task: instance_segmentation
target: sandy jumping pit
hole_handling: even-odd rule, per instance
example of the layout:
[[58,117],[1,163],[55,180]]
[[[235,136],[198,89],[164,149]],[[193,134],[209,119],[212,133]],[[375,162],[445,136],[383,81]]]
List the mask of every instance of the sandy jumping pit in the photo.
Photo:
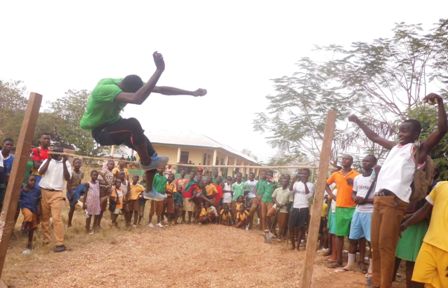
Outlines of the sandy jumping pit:
[[[23,246],[22,242],[14,244],[8,253],[3,279],[7,284],[16,287],[298,287],[305,252],[290,251],[286,243],[265,244],[259,230],[247,231],[219,225],[179,225],[163,229],[140,227],[132,231],[119,230],[105,231],[94,235],[75,235],[66,241],[71,250],[63,253],[54,253],[50,251],[51,247],[39,247],[29,256],[20,255]],[[323,258],[318,256],[314,270],[314,287],[365,287],[365,278],[361,273],[355,272],[339,273],[325,267]]]

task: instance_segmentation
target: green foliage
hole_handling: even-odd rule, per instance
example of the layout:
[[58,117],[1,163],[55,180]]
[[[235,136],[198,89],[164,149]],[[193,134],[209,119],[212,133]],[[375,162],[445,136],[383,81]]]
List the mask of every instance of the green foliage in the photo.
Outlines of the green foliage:
[[61,125],[57,131],[62,137],[65,142],[75,145],[80,152],[84,154],[92,154],[94,147],[94,143],[90,131],[87,131],[80,128],[79,122],[85,110],[89,93],[88,91],[84,90],[77,91],[75,90],[68,90],[64,96],[51,103],[51,107],[54,114],[61,119],[67,125]]
[[[68,145],[74,145],[82,154],[90,154],[94,152],[94,142],[89,131],[82,130],[79,126],[80,119],[84,111],[89,93],[85,90],[78,91],[68,90],[64,96],[51,103],[49,112],[40,112],[33,140],[33,145],[38,145],[38,139],[42,133],[50,133],[53,138],[59,138],[58,140]],[[0,138],[10,137],[17,140],[19,134],[25,111],[27,104],[27,100],[24,96],[25,89],[21,81],[9,82],[4,82],[0,81]]]
[[269,133],[269,141],[275,147],[288,152],[287,157],[305,155],[309,159],[318,159],[322,142],[325,119],[327,111],[334,108],[337,112],[337,122],[333,148],[332,161],[336,162],[339,153],[350,152],[364,154],[368,151],[380,156],[384,153],[381,147],[373,144],[352,123],[342,122],[350,114],[356,114],[381,136],[388,138],[395,134],[396,123],[408,117],[408,112],[421,106],[421,100],[428,93],[427,86],[430,82],[438,83],[448,79],[446,72],[448,61],[448,25],[442,26],[447,20],[442,20],[429,32],[423,31],[422,26],[399,23],[392,30],[392,37],[381,38],[368,42],[354,42],[347,48],[335,45],[319,47],[316,52],[320,59],[329,59],[321,62],[306,56],[297,62],[297,71],[291,75],[273,79],[276,94],[267,96],[270,103],[266,113],[259,113],[254,122],[254,130]]
[[0,124],[1,122],[0,131],[0,138],[11,137],[16,140],[19,133],[20,127],[21,122],[23,118],[23,112],[26,106],[27,101],[25,97],[23,97],[24,90],[23,83],[19,81],[11,82],[0,81]]
[[[422,126],[422,130],[420,138],[423,142],[437,127],[437,109],[432,106],[421,106],[408,111],[409,118],[418,120]],[[435,163],[438,169],[439,173],[439,180],[448,179],[448,161],[446,155],[446,151],[448,151],[448,134],[446,134],[438,144],[437,146],[433,148],[431,152],[431,156]]]
[[20,81],[8,82],[0,80],[0,111],[4,112],[5,111],[13,111],[24,110],[25,105],[26,107],[27,99],[23,95],[25,88],[22,82]]

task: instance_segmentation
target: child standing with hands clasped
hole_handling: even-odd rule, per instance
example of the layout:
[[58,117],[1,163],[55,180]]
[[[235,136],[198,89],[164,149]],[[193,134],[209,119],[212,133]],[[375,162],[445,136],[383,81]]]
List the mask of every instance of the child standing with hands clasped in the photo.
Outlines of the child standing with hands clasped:
[[[100,199],[100,190],[98,178],[98,173],[96,170],[92,170],[90,174],[92,180],[88,183],[89,187],[86,193],[84,200],[84,208],[86,212],[86,232],[92,234],[97,230],[99,221],[99,215],[101,214]],[[92,228],[90,227],[92,218],[92,215],[94,219]]]
[[121,188],[122,187],[122,183],[120,179],[116,179],[115,181],[115,185],[112,189],[112,192],[110,198],[110,203],[109,208],[111,212],[111,216],[112,224],[116,227],[118,227],[117,218],[123,208],[123,200],[124,196],[123,192]]
[[[289,179],[284,175],[280,179],[281,186],[274,190],[272,196],[275,201],[275,206],[278,213],[277,216],[277,222],[279,229],[279,233],[278,235],[279,239],[284,239],[286,236],[288,220],[289,212],[289,204],[293,201],[293,197],[292,193],[289,189]],[[275,231],[275,227],[273,227],[272,231]]]
[[139,219],[140,199],[145,189],[143,186],[138,183],[139,179],[139,175],[136,175],[132,176],[132,182],[130,185],[129,200],[130,218],[134,217],[133,222],[133,227],[135,228],[137,224]]

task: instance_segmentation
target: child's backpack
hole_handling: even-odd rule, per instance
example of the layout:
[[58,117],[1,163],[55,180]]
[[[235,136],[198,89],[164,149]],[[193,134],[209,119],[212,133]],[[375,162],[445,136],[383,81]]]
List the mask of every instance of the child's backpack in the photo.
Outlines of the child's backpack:
[[[426,197],[431,187],[433,180],[435,167],[432,158],[428,155],[426,159],[424,167],[419,168],[417,163],[414,175],[413,183],[411,184],[412,192],[410,198],[410,203],[415,203]],[[415,145],[416,150],[415,154],[417,162],[418,162],[419,157],[420,143]]]

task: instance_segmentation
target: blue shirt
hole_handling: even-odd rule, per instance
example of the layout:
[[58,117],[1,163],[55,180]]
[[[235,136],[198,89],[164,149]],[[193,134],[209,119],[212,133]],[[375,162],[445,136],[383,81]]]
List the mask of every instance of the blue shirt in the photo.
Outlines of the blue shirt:
[[21,209],[26,208],[30,210],[34,213],[37,213],[37,208],[39,204],[41,196],[41,192],[38,186],[36,184],[32,189],[27,191],[23,188],[21,189],[20,196],[19,204]]
[[[3,161],[4,165],[4,171],[5,175],[10,175],[11,172],[14,159],[14,157],[11,153],[6,159],[5,157]],[[1,154],[1,150],[0,152]]]

